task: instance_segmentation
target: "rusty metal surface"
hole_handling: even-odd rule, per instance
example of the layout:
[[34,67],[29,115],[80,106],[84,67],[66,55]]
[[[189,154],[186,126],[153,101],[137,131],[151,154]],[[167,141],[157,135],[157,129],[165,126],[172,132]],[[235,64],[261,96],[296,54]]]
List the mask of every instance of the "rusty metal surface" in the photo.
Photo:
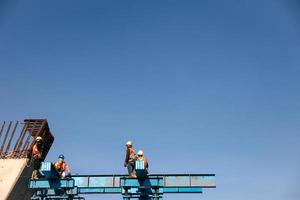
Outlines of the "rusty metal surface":
[[2,155],[6,141],[9,134],[12,123],[10,120],[7,130],[6,129],[6,133],[4,139],[1,146],[0,153]]
[[[14,122],[10,121],[9,123],[3,121],[0,131],[0,155],[0,159],[4,159],[15,158],[13,159],[22,158],[26,158],[27,152],[31,149],[34,144],[35,138],[40,135],[44,140],[43,157],[44,159],[47,154],[54,140],[54,138],[49,129],[48,124],[46,119],[25,119],[23,123],[18,121]],[[1,137],[3,135],[5,137]]]
[[2,124],[0,132],[0,138],[1,140],[2,133],[4,129],[5,124],[5,120]]
[[7,155],[11,145],[11,143],[13,139],[15,133],[18,125],[19,123],[19,122],[18,120],[15,124],[14,128],[11,135],[10,134],[10,138],[6,148],[4,152],[5,155]]

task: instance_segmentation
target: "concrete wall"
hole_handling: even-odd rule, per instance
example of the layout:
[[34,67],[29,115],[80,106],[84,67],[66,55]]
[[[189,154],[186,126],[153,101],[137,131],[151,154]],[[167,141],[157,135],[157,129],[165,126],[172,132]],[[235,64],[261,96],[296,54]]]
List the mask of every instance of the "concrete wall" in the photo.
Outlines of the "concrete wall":
[[28,188],[29,181],[32,171],[32,166],[28,167],[26,167],[26,159],[0,159],[0,200],[29,200],[33,193],[33,191]]

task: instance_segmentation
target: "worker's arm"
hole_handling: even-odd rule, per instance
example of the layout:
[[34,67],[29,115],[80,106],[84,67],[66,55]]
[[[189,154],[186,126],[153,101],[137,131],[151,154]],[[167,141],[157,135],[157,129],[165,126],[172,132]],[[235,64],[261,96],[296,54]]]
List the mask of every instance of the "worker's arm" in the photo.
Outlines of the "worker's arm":
[[124,166],[125,168],[128,164],[129,159],[130,155],[130,150],[128,149],[127,148],[126,153],[124,164]]
[[68,164],[66,164],[66,169],[69,175],[71,175],[71,170]]
[[145,168],[148,169],[149,167],[148,159],[146,158],[145,157],[145,161],[144,165],[145,163]]
[[57,162],[54,163],[54,168],[57,170],[61,169],[60,168],[59,163]]
[[26,158],[30,160],[32,156],[32,148],[31,148],[27,151]]

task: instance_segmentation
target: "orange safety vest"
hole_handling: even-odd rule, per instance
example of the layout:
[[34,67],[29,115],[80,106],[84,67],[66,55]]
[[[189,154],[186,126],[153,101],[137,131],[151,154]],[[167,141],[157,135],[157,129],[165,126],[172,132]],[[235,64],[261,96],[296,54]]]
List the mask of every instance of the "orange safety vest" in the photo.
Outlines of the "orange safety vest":
[[42,153],[41,150],[40,151],[37,144],[35,144],[32,149],[32,155],[35,159],[40,158]]
[[133,163],[135,159],[135,152],[133,148],[131,146],[129,149],[128,147],[126,153],[125,162],[126,164],[131,163]]
[[133,148],[129,148],[129,159],[134,159],[135,157],[135,152]]
[[64,172],[65,170],[69,168],[68,164],[65,162],[62,163],[56,162],[54,165],[57,171],[58,170],[60,172]]

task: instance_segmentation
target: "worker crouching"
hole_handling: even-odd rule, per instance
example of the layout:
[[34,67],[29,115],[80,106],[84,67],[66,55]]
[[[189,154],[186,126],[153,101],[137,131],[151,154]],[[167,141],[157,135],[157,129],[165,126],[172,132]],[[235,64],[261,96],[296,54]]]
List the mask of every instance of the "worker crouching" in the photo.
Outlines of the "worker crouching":
[[59,173],[60,178],[63,178],[61,179],[71,176],[71,170],[68,165],[64,160],[65,159],[64,155],[60,154],[62,155],[59,155],[58,159],[55,163],[54,166],[55,168]]

